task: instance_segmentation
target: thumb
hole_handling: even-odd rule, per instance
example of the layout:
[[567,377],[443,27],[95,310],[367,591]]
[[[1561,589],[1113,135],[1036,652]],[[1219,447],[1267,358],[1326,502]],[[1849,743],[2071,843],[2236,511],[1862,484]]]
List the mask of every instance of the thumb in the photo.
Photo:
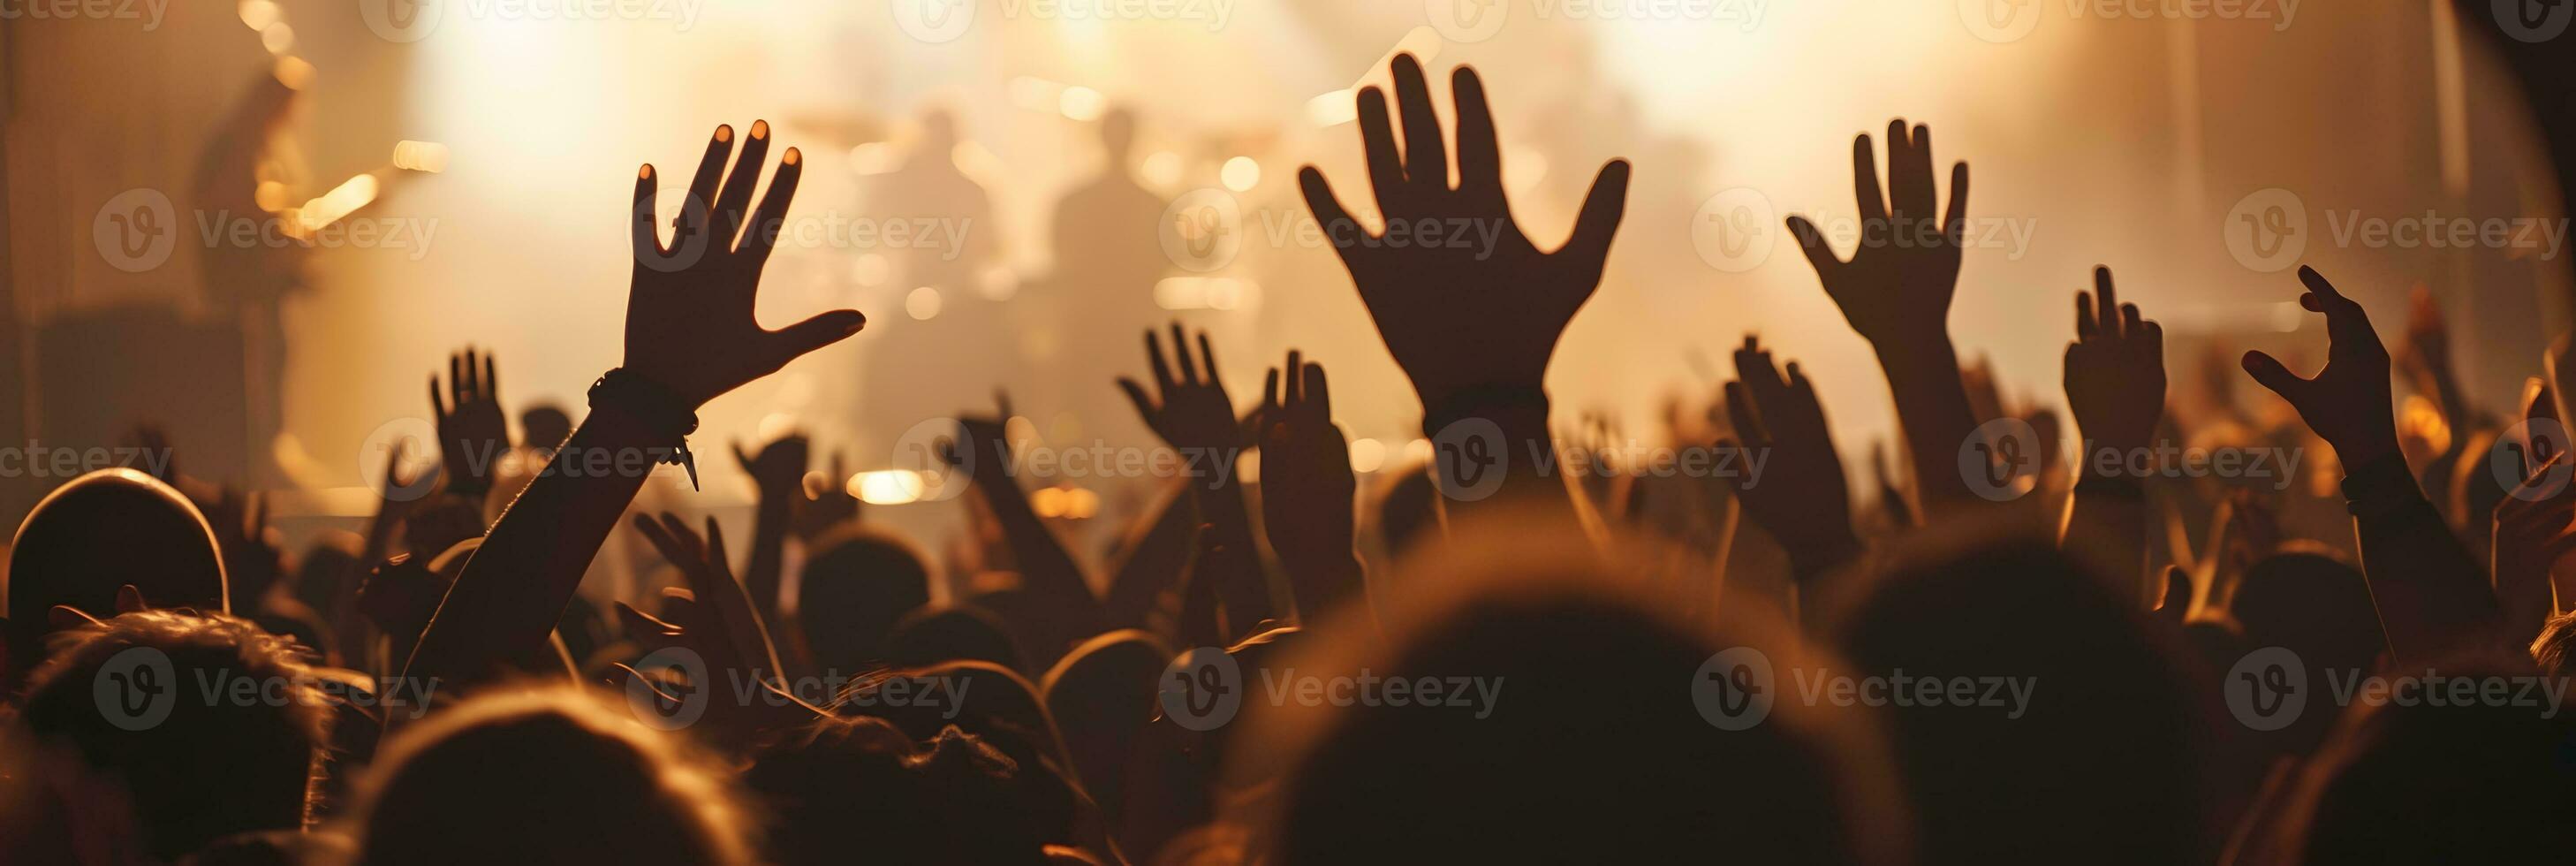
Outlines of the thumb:
[[1603,167],[1597,176],[1582,206],[1571,236],[1560,252],[1573,252],[1577,254],[1576,260],[1596,268],[1603,259],[1622,219],[1630,174],[1630,165],[1624,159],[1614,159]]
[[2165,585],[2162,603],[2156,611],[2160,616],[2176,622],[2182,622],[2187,615],[2193,598],[2193,586],[2186,572],[2179,566],[2168,565],[2164,573]]
[[865,316],[854,310],[843,309],[822,313],[775,332],[770,336],[780,365],[858,333],[866,323]]
[[2279,361],[2266,353],[2259,351],[2249,351],[2242,357],[2241,365],[2256,382],[2296,405],[2306,396],[2306,388],[2311,382],[2292,373]]

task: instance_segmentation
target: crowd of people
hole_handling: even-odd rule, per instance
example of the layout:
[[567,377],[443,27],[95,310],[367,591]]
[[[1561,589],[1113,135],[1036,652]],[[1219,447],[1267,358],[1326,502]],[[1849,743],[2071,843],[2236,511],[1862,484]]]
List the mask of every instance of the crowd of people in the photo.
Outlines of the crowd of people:
[[[1207,335],[1145,322],[1143,378],[1113,378],[1172,458],[1156,464],[1172,495],[1099,556],[1069,548],[1025,488],[1008,404],[968,413],[938,445],[976,532],[947,562],[879,526],[794,435],[733,456],[760,486],[747,546],[705,522],[633,507],[646,480],[716,459],[689,447],[701,405],[868,328],[859,311],[834,309],[772,331],[752,315],[762,270],[805,164],[763,124],[719,128],[686,178],[636,171],[623,360],[592,383],[579,423],[530,415],[514,443],[493,355],[467,348],[430,385],[441,467],[416,479],[390,460],[379,510],[358,543],[282,553],[260,504],[158,464],[83,475],[41,501],[10,542],[0,738],[0,863],[740,863],[1733,862],[1818,864],[2556,862],[2553,825],[2576,791],[2576,730],[2562,711],[2576,633],[2576,486],[2549,370],[2507,417],[2461,395],[2437,310],[2420,300],[2393,349],[2368,311],[2312,268],[2263,287],[2323,318],[2326,362],[2309,376],[2256,351],[2237,370],[2182,370],[2222,397],[2180,407],[2152,292],[2117,286],[2108,267],[2075,296],[2060,418],[2003,402],[1949,337],[1971,191],[1964,162],[1941,182],[1929,127],[1900,120],[1852,142],[1858,240],[1788,218],[1824,290],[1881,360],[1903,444],[1855,478],[1816,395],[1822,384],[1748,334],[1705,418],[1679,418],[1654,460],[1553,426],[1545,378],[1561,334],[1598,287],[1631,182],[1625,160],[1601,167],[1568,238],[1546,250],[1513,220],[1481,77],[1457,67],[1447,131],[1416,59],[1396,56],[1392,92],[1357,92],[1366,183],[1301,172],[1302,191],[1419,401],[1430,458],[1360,485],[1320,362],[1289,352],[1256,396],[1227,394]],[[596,603],[580,586],[614,533],[642,538],[678,578],[657,596]],[[2304,453],[2261,478],[2177,470],[2170,454]],[[2398,381],[2442,411],[2400,428]],[[970,572],[957,594],[932,591],[941,570]],[[654,203],[686,195],[667,232]]]

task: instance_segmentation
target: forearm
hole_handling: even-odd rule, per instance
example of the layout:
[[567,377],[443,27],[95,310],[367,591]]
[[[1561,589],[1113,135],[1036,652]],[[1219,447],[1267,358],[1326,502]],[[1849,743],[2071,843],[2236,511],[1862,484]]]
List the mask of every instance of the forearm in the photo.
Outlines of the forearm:
[[2391,452],[2350,468],[2342,487],[2355,522],[2364,573],[2393,654],[2400,661],[2422,661],[2443,652],[2485,642],[2495,628],[2498,610],[2480,567],[2449,530],[2443,518],[2421,492],[2401,456]]
[[1024,590],[1085,612],[1097,611],[1097,601],[1091,594],[1080,567],[1060,541],[1033,510],[1025,493],[1006,472],[979,478],[978,489],[982,491],[1014,558]]
[[2110,572],[2100,576],[2106,587],[2118,596],[2146,606],[2155,603],[2147,580],[2148,546],[2148,511],[2143,486],[2134,477],[2100,474],[2089,459],[2080,468],[2072,506],[2060,543],[2061,548],[2077,551],[2089,558],[2097,558]]
[[648,425],[614,407],[595,408],[544,470],[508,507],[462,574],[456,579],[413,650],[405,676],[470,679],[491,671],[498,661],[527,653],[544,643],[599,548],[656,464],[652,461],[675,444],[655,436]]
[[766,621],[779,622],[780,589],[783,583],[784,548],[790,529],[790,500],[764,490],[757,505],[750,556],[743,572],[742,586],[754,610]]
[[1945,338],[1936,343],[1917,348],[1880,347],[1876,352],[1890,387],[1915,474],[1915,492],[1926,521],[1939,516],[1945,505],[1975,498],[1963,479],[1952,469],[1958,465],[1960,447],[1979,425],[1970,407],[1953,345]]
[[1187,568],[1196,537],[1196,523],[1184,491],[1175,490],[1132,531],[1124,559],[1112,573],[1103,605],[1104,627],[1114,628],[1142,626],[1165,588],[1175,585]]
[[1216,476],[1191,479],[1206,537],[1203,541],[1216,549],[1211,555],[1224,561],[1221,581],[1214,588],[1225,610],[1229,630],[1240,636],[1251,624],[1276,617],[1251,531],[1248,510],[1241,488],[1229,466]]

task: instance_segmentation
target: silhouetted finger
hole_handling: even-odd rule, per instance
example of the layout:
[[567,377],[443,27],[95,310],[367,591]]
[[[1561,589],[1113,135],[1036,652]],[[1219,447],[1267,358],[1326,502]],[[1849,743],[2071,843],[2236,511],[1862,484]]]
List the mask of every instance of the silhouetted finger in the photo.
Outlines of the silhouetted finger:
[[1152,427],[1159,414],[1152,397],[1146,393],[1140,385],[1131,378],[1119,377],[1116,383],[1135,407],[1139,417]]
[[719,187],[727,160],[734,148],[734,132],[729,125],[719,125],[712,135],[708,146],[691,178],[687,191],[688,199],[684,201],[675,223],[678,230],[671,245],[672,250],[682,247],[692,235],[711,232],[709,218]]
[[866,317],[856,310],[842,309],[817,314],[771,334],[775,364],[772,370],[808,353],[850,337],[864,329]]
[[1324,232],[1327,241],[1334,244],[1338,252],[1348,253],[1342,245],[1344,241],[1356,242],[1358,225],[1333,191],[1318,169],[1308,164],[1300,169],[1299,178],[1301,191],[1311,212]]
[[1837,271],[1843,264],[1833,251],[1816,226],[1802,216],[1792,216],[1786,218],[1786,226],[1799,243],[1812,268],[1829,287],[1836,282],[1830,275]]
[[1856,201],[1860,217],[1864,222],[1885,220],[1889,215],[1888,204],[1881,191],[1876,160],[1870,136],[1864,133],[1855,137],[1852,155]]
[[1198,333],[1196,341],[1200,352],[1200,364],[1204,371],[1204,383],[1221,385],[1222,381],[1214,357],[1208,333],[1204,330]]
[[2125,333],[2119,313],[2120,307],[2116,299],[2116,288],[2109,270],[2105,267],[2097,266],[2094,274],[2096,290],[2098,325],[2102,333],[2115,337]]
[[1383,92],[1373,86],[1362,88],[1357,96],[1359,120],[1371,188],[1382,218],[1392,218],[1396,212],[1392,205],[1400,198],[1405,182],[1405,174]]
[[1154,379],[1158,387],[1158,394],[1168,395],[1177,387],[1178,383],[1173,376],[1170,366],[1161,347],[1159,336],[1154,329],[1149,328],[1144,333],[1145,345]]
[[1298,405],[1306,398],[1301,370],[1303,365],[1302,351],[1291,347],[1287,356],[1285,369],[1289,378],[1285,385],[1287,405]]
[[772,176],[769,187],[751,217],[739,249],[751,256],[754,263],[764,262],[774,248],[783,229],[785,216],[788,211],[800,180],[803,167],[801,151],[789,146],[784,153],[779,167]]
[[1407,52],[1393,59],[1392,69],[1404,133],[1405,174],[1410,186],[1426,192],[1444,192],[1448,190],[1447,146],[1442,137],[1439,120],[1429,95],[1423,71],[1415,58]]
[[1963,161],[1954,164],[1951,180],[1951,192],[1944,218],[1943,229],[1945,234],[1953,243],[1963,243],[1965,236],[1965,215],[1970,185],[1968,165]]
[[2076,300],[2076,329],[2079,342],[2089,342],[2097,338],[2100,332],[2098,324],[2098,306],[2091,292],[2079,290]]
[[1614,159],[1604,166],[1597,176],[1582,206],[1571,237],[1560,252],[1573,251],[1578,257],[1575,261],[1597,263],[1603,259],[1622,219],[1631,170],[1629,163],[1623,159]]
[[1500,198],[1501,190],[1498,141],[1488,102],[1479,77],[1472,68],[1462,65],[1453,72],[1452,83],[1459,182],[1458,189],[1482,197]]
[[1887,187],[1891,216],[1910,222],[1904,229],[1911,230],[1911,221],[1930,219],[1933,213],[1933,188],[1925,148],[1910,135],[1906,124],[1901,118],[1891,121],[1887,131]]
[[771,137],[769,127],[764,120],[756,120],[745,137],[732,168],[718,192],[713,207],[713,223],[716,233],[711,239],[715,252],[730,251],[745,222],[748,208],[765,164],[767,150]]
[[1170,325],[1173,354],[1176,358],[1181,382],[1191,385],[1203,384],[1197,365],[1189,351],[1188,344],[1183,327],[1176,321]]
[[1741,382],[1728,382],[1723,389],[1728,417],[1738,440],[1757,447],[1771,440],[1762,424],[1752,398]]
[[665,254],[665,249],[660,242],[654,207],[659,193],[652,166],[648,163],[639,168],[630,214],[631,240],[634,254],[639,262]]
[[2276,359],[2262,351],[2249,351],[2243,356],[2241,363],[2245,370],[2261,385],[2295,404],[2306,394],[2305,388],[2311,382],[2292,373]]
[[1323,366],[1318,363],[1306,363],[1302,368],[1301,405],[1307,407],[1317,420],[1330,421],[1330,400],[1328,379]]

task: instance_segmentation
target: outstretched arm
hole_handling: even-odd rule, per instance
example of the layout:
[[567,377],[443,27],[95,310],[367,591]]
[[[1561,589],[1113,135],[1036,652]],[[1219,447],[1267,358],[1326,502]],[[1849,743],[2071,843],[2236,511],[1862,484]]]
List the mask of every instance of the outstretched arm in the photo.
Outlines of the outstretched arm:
[[2392,409],[2390,358],[2361,305],[2342,295],[2315,270],[2303,266],[2298,274],[2309,291],[2300,297],[2303,308],[2326,315],[2330,342],[2327,365],[2312,378],[2300,378],[2266,353],[2249,351],[2242,360],[2247,372],[2259,383],[2289,401],[2310,428],[2334,448],[2347,473],[2342,489],[2355,520],[2363,568],[2393,654],[2402,662],[2419,662],[2445,651],[2486,643],[2493,638],[2497,609],[2481,570],[2421,491],[2398,449]]
[[1973,498],[1964,479],[1941,468],[1957,465],[1957,449],[1977,427],[1946,325],[1961,266],[1969,174],[1964,162],[1953,164],[1946,212],[1942,210],[1934,183],[1929,129],[1898,119],[1888,126],[1887,195],[1882,199],[1872,139],[1865,133],[1854,138],[1852,153],[1860,222],[1859,244],[1848,261],[1837,258],[1822,230],[1804,217],[1790,216],[1786,225],[1800,243],[1826,291],[1854,329],[1873,346],[1887,378],[1916,473],[1914,488],[1925,516],[1938,515],[1945,506]]
[[778,370],[791,360],[858,332],[865,318],[853,310],[828,311],[776,332],[762,329],[752,315],[758,280],[803,169],[800,153],[790,147],[757,208],[751,198],[770,143],[766,122],[754,124],[729,175],[724,166],[735,149],[731,127],[719,127],[696,172],[671,245],[661,243],[653,217],[658,178],[649,164],[640,169],[629,215],[635,262],[627,307],[624,366],[594,388],[592,411],[540,476],[512,503],[449,591],[413,653],[405,675],[465,680],[489,673],[503,660],[543,645],[597,549],[642,484],[655,458],[683,445],[700,405],[738,386]]
[[737,444],[733,450],[735,458],[757,485],[757,502],[752,545],[741,583],[756,611],[772,621],[783,621],[778,614],[779,594],[783,579],[785,545],[797,505],[805,497],[804,482],[810,447],[805,436],[791,433],[765,444],[757,456],[747,453]]
[[1817,582],[1859,556],[1863,548],[1851,524],[1847,477],[1813,386],[1796,362],[1788,363],[1785,377],[1755,337],[1749,334],[1734,356],[1738,379],[1724,385],[1725,406],[1735,437],[1716,444],[1732,471],[1722,476],[1733,488],[1745,516],[1773,537],[1790,558],[1792,574],[1804,595],[1815,596]]
[[1099,631],[1100,605],[1090,590],[1081,567],[1034,509],[1016,480],[1006,426],[1013,413],[1006,397],[1000,400],[997,418],[959,417],[959,441],[949,459],[966,471],[1000,527],[1020,575],[1022,590],[1044,600],[1051,609],[1063,612],[1059,620],[1044,624],[1064,631],[1047,637],[1049,657],[1063,650],[1051,645],[1056,636],[1077,639]]
[[1148,329],[1144,338],[1156,389],[1152,395],[1132,379],[1121,378],[1118,383],[1149,427],[1178,453],[1195,502],[1206,543],[1226,551],[1228,557],[1251,557],[1249,568],[1223,568],[1224,580],[1213,587],[1231,622],[1248,624],[1272,618],[1270,592],[1254,551],[1248,511],[1235,464],[1250,441],[1219,378],[1210,343],[1204,331],[1197,336],[1198,356],[1192,355],[1182,326],[1171,325],[1172,357],[1168,362],[1156,333]]
[[1285,368],[1271,370],[1266,380],[1260,452],[1262,506],[1266,535],[1288,573],[1301,623],[1311,624],[1328,610],[1364,596],[1362,566],[1355,549],[1356,479],[1350,464],[1347,438],[1332,421],[1328,382],[1321,364],[1305,362],[1298,351],[1290,350]]
[[2145,606],[2162,597],[2161,588],[2148,579],[2147,560],[2149,521],[2142,479],[2130,472],[2131,458],[2146,452],[2163,412],[2167,386],[2161,325],[2142,318],[2137,305],[2119,303],[2109,268],[2096,267],[2096,293],[2078,292],[2075,340],[2064,355],[2064,389],[2081,438],[2073,508],[2061,544],[2082,546],[2120,570],[2104,576],[2115,593]]
[[1409,54],[1399,54],[1391,64],[1403,128],[1401,156],[1383,93],[1371,86],[1358,92],[1358,113],[1371,190],[1389,233],[1437,230],[1445,241],[1463,234],[1476,239],[1465,243],[1391,242],[1360,227],[1312,165],[1299,174],[1308,205],[1337,249],[1385,343],[1422,400],[1425,433],[1435,444],[1434,474],[1445,508],[1494,499],[1498,495],[1545,497],[1566,504],[1561,479],[1539,477],[1551,447],[1544,376],[1559,336],[1598,285],[1611,241],[1622,217],[1630,165],[1615,159],[1601,169],[1563,247],[1541,253],[1511,216],[1502,186],[1495,128],[1478,75],[1465,66],[1453,73],[1458,185],[1450,186],[1450,146],[1444,141],[1419,63]]

